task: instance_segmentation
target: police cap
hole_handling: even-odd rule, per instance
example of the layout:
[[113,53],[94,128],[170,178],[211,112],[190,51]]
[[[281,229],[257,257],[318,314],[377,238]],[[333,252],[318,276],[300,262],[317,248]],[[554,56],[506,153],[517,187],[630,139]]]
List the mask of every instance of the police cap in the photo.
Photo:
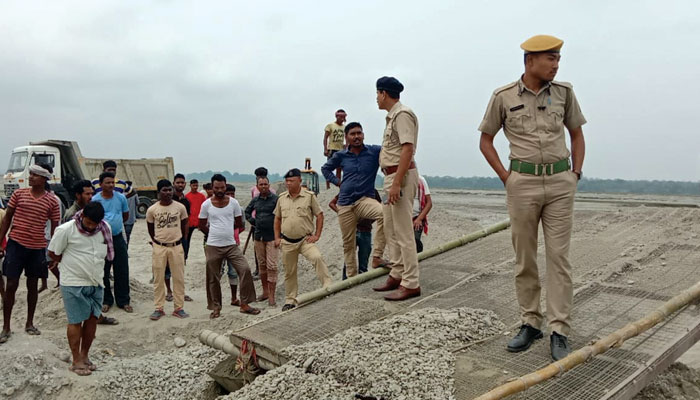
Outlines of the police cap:
[[290,169],[284,176],[284,180],[285,179],[293,177],[301,177],[301,173],[299,169],[297,168],[292,168],[294,169]]
[[378,79],[376,83],[376,89],[394,93],[400,93],[404,90],[404,86],[396,78],[384,76]]
[[563,40],[549,35],[537,35],[528,39],[519,46],[525,51],[525,54],[536,53],[558,53],[563,45]]

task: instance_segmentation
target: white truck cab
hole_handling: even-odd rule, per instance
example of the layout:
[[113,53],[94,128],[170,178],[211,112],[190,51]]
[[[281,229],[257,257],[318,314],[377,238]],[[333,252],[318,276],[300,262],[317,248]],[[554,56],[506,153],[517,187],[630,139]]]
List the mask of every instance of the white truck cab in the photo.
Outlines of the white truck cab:
[[11,154],[10,161],[6,174],[4,176],[4,197],[8,199],[16,189],[29,187],[29,166],[37,164],[47,164],[53,168],[53,175],[48,184],[59,184],[61,180],[60,152],[57,148],[43,145],[28,145],[15,148]]
[[[103,170],[102,165],[106,158],[87,158],[83,156],[76,142],[63,140],[45,140],[18,147],[12,151],[8,168],[4,176],[4,184],[0,191],[0,198],[8,199],[16,189],[29,187],[29,166],[37,164],[47,164],[53,168],[53,175],[49,182],[51,189],[60,200],[62,208],[68,208],[73,200],[69,192],[75,182],[84,179],[91,180],[97,178]],[[172,157],[163,158],[113,159],[117,164],[117,178],[132,182],[134,189],[139,193],[139,203],[137,207],[137,213],[140,217],[144,216],[147,209],[157,197],[156,185],[159,179],[171,179],[174,175],[174,163]]]

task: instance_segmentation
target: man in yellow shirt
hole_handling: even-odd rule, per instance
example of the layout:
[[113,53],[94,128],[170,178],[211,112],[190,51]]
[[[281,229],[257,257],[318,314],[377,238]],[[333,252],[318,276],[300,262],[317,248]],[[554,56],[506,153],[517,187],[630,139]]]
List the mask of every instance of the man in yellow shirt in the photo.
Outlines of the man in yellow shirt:
[[[345,149],[344,137],[345,139],[344,125],[347,115],[343,109],[338,109],[335,114],[336,121],[328,124],[327,124],[324,130],[324,137],[323,141],[324,149],[324,155],[329,159],[338,151]],[[339,181],[341,177],[341,170],[339,167],[336,171],[336,175]],[[330,182],[326,181],[326,189],[330,189]]]

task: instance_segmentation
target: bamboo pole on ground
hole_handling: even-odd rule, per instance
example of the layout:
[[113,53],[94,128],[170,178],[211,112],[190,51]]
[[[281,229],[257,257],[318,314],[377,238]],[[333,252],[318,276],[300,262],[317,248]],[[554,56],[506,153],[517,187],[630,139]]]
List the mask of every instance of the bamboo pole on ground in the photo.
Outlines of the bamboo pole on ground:
[[552,363],[541,369],[500,386],[476,398],[475,400],[494,400],[501,399],[525,390],[573,368],[600,354],[604,353],[614,347],[620,347],[625,341],[646,331],[677,311],[686,306],[691,302],[700,299],[700,282],[697,283],[666,302],[655,310],[639,320],[631,323],[590,345],[584,347],[572,353],[562,360]]
[[[327,296],[387,274],[391,270],[388,268],[377,268],[342,281],[336,282],[332,284],[328,287],[301,294],[296,298],[299,305],[312,302]],[[506,229],[511,225],[508,219],[483,229],[463,236],[459,238],[418,254],[419,261],[438,255],[458,247],[472,242],[496,232]]]
[[[232,343],[229,336],[221,335],[209,330],[202,330],[199,335],[199,339],[201,343],[235,357],[239,357],[240,353],[239,349]],[[258,356],[258,365],[265,370],[270,370],[277,367],[277,366]]]

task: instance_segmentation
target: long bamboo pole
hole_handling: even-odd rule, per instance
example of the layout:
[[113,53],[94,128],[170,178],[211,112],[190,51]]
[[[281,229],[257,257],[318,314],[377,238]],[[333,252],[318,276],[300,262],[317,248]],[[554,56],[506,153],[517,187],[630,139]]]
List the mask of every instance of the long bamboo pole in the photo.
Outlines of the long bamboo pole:
[[[327,287],[304,293],[297,297],[298,304],[309,303],[367,281],[388,274],[390,268],[377,268],[342,281],[336,282]],[[491,234],[506,229],[511,225],[508,219],[483,229],[463,236],[432,249],[419,253],[418,258],[419,261],[432,257],[477,240]]]
[[488,392],[476,398],[475,400],[497,400],[521,392],[533,386],[571,369],[585,362],[595,356],[604,353],[614,347],[619,347],[627,340],[644,332],[693,301],[700,299],[700,282],[697,283],[666,302],[655,310],[639,320],[631,323],[590,345],[584,347],[572,353],[562,360],[552,363],[541,369],[495,388]]

